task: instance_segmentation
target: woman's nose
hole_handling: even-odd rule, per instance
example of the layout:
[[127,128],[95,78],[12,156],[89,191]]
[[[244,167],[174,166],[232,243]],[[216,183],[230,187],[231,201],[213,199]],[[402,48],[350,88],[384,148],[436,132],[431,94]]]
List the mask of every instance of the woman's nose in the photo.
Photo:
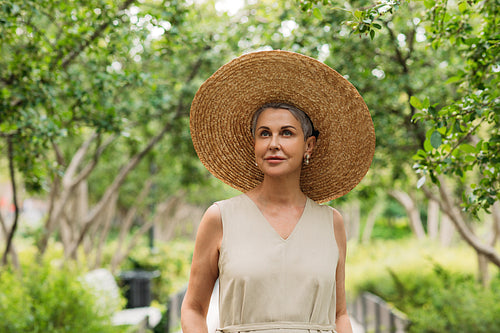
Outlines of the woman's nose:
[[274,149],[280,149],[279,136],[275,135],[274,134],[271,138],[270,144],[269,145],[269,149],[273,150]]

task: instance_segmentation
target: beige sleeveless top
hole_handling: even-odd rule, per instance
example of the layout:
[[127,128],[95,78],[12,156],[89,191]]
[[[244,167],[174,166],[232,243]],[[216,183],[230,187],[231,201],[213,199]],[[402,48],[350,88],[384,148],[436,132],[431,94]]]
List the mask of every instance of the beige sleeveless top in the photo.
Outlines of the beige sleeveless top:
[[293,231],[287,239],[283,239],[268,222],[254,202],[247,195],[243,194],[230,199],[217,202],[222,216],[223,235],[219,258],[219,316],[220,328],[218,332],[296,333],[317,332],[335,332],[336,295],[335,282],[338,252],[333,226],[333,212],[330,207],[319,205],[308,198],[302,215]]

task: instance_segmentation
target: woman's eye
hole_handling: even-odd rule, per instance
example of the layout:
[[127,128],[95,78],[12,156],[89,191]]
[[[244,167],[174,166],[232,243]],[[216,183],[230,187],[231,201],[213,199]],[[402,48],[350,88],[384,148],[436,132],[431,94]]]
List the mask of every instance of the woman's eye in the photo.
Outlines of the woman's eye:
[[270,133],[267,131],[262,131],[260,134],[260,136],[265,137],[270,136]]
[[292,131],[288,130],[284,130],[283,133],[284,136],[289,136],[293,135]]

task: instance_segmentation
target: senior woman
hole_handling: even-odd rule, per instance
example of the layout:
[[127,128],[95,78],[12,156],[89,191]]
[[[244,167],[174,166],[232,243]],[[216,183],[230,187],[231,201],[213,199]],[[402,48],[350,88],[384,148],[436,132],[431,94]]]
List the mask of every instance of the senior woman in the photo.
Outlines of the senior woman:
[[287,51],[264,51],[243,55],[220,68],[199,89],[192,103],[190,122],[193,143],[200,159],[213,175],[244,193],[233,198],[217,202],[209,207],[201,221],[196,240],[189,284],[182,308],[182,327],[184,333],[207,332],[206,316],[214,282],[219,278],[219,332],[299,333],[314,332],[346,333],[352,331],[346,308],[345,280],[346,235],[342,215],[331,207],[319,204],[345,195],[361,181],[370,166],[375,146],[373,123],[365,103],[354,87],[337,72],[313,58]]

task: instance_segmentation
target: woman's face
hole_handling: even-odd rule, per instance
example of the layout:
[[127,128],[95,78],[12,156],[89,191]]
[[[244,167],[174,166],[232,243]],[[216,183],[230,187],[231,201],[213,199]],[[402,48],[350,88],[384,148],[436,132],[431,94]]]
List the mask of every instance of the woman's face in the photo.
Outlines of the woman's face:
[[315,141],[315,137],[310,137],[305,141],[304,136],[300,122],[286,109],[282,109],[268,108],[263,111],[257,120],[254,143],[256,163],[265,175],[272,176],[282,176],[293,175],[300,176],[304,155],[312,153]]

